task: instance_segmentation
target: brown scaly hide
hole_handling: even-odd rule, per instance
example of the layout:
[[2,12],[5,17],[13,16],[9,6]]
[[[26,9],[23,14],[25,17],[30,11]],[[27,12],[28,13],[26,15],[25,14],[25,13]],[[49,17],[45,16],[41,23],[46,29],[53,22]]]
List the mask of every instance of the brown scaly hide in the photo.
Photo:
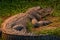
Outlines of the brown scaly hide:
[[[5,20],[2,24],[2,32],[4,33],[17,35],[30,35],[30,33],[25,33],[27,32],[26,28],[28,21],[33,22],[32,19],[36,19],[37,22],[43,17],[49,14],[51,14],[51,10],[52,12],[51,8],[42,8],[42,9],[38,6],[30,8],[24,13],[21,13],[13,16]],[[17,30],[13,28],[16,27],[16,28],[20,26],[24,27],[23,28],[21,31],[17,31]]]

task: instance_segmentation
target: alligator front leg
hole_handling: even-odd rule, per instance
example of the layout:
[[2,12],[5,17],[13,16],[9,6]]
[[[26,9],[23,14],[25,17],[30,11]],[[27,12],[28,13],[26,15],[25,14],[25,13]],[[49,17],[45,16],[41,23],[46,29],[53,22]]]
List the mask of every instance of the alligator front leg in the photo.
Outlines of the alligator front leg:
[[49,23],[53,23],[50,21],[40,21],[34,24],[35,29],[36,28],[41,26],[45,26],[51,24]]

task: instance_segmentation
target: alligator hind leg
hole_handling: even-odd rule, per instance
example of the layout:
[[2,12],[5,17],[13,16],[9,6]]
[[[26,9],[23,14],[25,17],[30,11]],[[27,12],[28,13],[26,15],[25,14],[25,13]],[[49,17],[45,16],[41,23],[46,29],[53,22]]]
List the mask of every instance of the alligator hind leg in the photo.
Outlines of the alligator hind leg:
[[37,19],[33,18],[32,21],[32,23],[33,25],[37,23],[38,22]]

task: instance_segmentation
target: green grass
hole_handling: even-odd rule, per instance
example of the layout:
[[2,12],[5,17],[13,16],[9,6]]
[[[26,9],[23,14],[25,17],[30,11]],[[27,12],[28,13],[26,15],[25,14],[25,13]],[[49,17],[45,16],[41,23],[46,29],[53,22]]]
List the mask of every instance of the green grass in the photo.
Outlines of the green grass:
[[34,33],[38,35],[40,34],[45,35],[51,35],[60,36],[60,27],[58,27],[58,28],[50,30],[42,30],[39,32],[35,31]]
[[32,32],[32,30],[33,26],[31,22],[29,21],[27,24],[27,30],[28,32]]
[[27,8],[35,6],[46,7],[51,7],[55,10],[54,11],[52,15],[53,16],[60,16],[59,12],[60,14],[60,0],[36,0],[32,2],[32,1],[25,0],[27,1],[21,0],[1,0],[0,3],[0,18],[3,18],[1,19],[6,18],[13,15],[17,14],[21,12],[25,12],[27,9]]
[[1,27],[2,20],[0,17],[0,25]]
[[[45,0],[41,1],[43,0],[38,1],[40,0],[32,2],[30,1],[31,2],[27,1],[14,0],[10,1],[12,0],[2,0],[0,3],[0,17],[7,17],[18,13],[26,11],[26,9],[30,7],[40,5],[38,6],[45,7],[51,7],[55,9],[60,10],[59,6],[60,8],[60,0]],[[58,15],[58,14],[57,13],[57,15]],[[60,15],[59,14],[59,16],[60,16]]]

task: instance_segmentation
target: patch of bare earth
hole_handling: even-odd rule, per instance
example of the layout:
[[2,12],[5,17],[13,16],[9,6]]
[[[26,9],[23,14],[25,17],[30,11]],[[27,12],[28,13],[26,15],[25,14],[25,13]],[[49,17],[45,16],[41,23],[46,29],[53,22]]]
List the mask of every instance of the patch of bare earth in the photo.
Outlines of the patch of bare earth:
[[45,19],[47,19],[52,22],[52,23],[46,26],[42,26],[38,28],[33,28],[33,31],[37,31],[40,32],[42,30],[53,30],[59,27],[60,27],[60,17],[52,17],[50,16]]

